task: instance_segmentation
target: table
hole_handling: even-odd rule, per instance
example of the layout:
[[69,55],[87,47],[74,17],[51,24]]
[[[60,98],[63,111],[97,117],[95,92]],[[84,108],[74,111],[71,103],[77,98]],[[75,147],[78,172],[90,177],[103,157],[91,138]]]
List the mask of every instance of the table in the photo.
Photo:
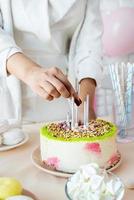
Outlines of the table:
[[[64,192],[64,188],[66,180],[67,179],[61,178],[59,178],[48,174],[38,169],[32,164],[31,160],[31,156],[32,152],[39,144],[39,127],[41,127],[41,124],[33,124],[31,125],[24,125],[23,129],[25,133],[29,134],[29,141],[25,144],[15,149],[9,150],[11,151],[0,152],[0,176],[11,176],[15,177],[19,180],[20,180],[24,187],[26,189],[34,193],[38,198],[38,200],[67,200],[67,199]],[[122,163],[119,168],[118,168],[113,172],[117,175],[124,181],[125,184],[128,179],[129,179],[134,181],[134,154],[133,156],[134,148],[134,143],[130,143],[126,144],[118,144],[120,153],[121,151],[122,159]],[[127,190],[125,195],[124,200],[133,200],[134,198],[134,190]]]

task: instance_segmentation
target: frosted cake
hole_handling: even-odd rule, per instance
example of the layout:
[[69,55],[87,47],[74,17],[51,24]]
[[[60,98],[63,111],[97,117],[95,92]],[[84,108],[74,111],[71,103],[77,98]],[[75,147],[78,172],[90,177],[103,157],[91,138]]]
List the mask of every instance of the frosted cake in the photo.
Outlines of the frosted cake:
[[101,167],[108,168],[118,162],[119,158],[116,142],[116,137],[117,129],[115,125],[109,122],[99,119],[95,120],[89,121],[88,127],[79,126],[75,129],[71,130],[68,126],[66,122],[52,123],[48,124],[41,128],[40,133],[40,144],[41,158],[43,163],[53,169],[70,173],[74,173],[82,165],[88,164],[93,162],[97,163]]

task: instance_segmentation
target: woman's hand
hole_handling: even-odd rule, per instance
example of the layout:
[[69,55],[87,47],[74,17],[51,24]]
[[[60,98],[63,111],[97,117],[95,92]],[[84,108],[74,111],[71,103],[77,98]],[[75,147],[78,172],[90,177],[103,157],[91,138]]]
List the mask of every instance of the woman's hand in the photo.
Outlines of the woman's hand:
[[54,98],[58,98],[61,96],[65,98],[70,98],[68,97],[74,96],[77,98],[78,98],[76,93],[70,82],[68,81],[67,77],[63,74],[61,70],[56,67],[54,67],[46,69],[40,67],[36,67],[27,75],[26,82],[32,89],[34,91],[40,96],[45,99],[50,101],[54,99]]
[[[83,124],[84,115],[83,106],[84,105],[81,105],[79,111],[79,119],[78,123],[81,124]],[[96,115],[94,109],[95,108],[90,108],[89,113],[89,120],[95,120],[96,119]]]
[[66,97],[64,98],[74,97],[75,101],[77,105],[81,103],[81,102],[77,94],[65,75],[63,74],[61,70],[55,67],[51,68],[45,69],[41,67],[23,54],[21,53],[17,53],[13,55],[7,60],[7,72],[16,76],[16,77],[24,82],[31,87],[31,89],[35,92],[40,96],[46,100],[52,100],[61,96]]
[[82,101],[82,103],[79,108],[79,122],[82,123],[83,123],[84,109],[84,101],[86,100],[86,96],[89,95],[89,120],[96,119],[96,115],[94,109],[94,99],[95,93],[96,83],[94,79],[88,78],[84,78],[86,79],[82,79],[80,83],[80,97]]

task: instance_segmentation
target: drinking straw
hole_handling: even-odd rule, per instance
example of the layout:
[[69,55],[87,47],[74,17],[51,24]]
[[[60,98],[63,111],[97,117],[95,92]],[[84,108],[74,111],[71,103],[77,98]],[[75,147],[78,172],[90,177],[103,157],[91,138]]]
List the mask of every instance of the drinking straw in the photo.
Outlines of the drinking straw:
[[[121,89],[121,82],[119,76],[119,66],[118,64],[118,68],[116,64],[115,70],[115,74],[117,77],[117,89],[119,94],[118,98],[119,97],[120,106],[119,104],[120,108],[121,113],[120,111],[120,113],[122,121],[121,126],[125,130],[127,124],[126,115],[125,109],[125,105],[123,97],[124,95],[122,90]],[[126,135],[125,131],[121,131],[121,133],[120,131],[121,137],[125,137],[125,133]]]
[[84,111],[83,115],[84,119],[83,120],[84,124],[83,122],[84,128],[86,128],[87,118],[86,120],[87,116],[86,112],[87,106],[86,99],[84,102]]
[[78,106],[75,105],[74,109],[75,107],[75,128],[79,127],[78,126]]
[[[111,78],[114,91],[115,92],[116,100],[120,113],[121,113],[121,111],[119,99],[119,93],[117,83],[117,76],[115,74],[115,67],[112,63],[112,65],[109,65],[109,69]],[[121,119],[122,120],[120,115],[119,114],[120,121],[121,123]]]
[[[120,125],[126,126],[126,119],[125,110],[124,101],[122,93],[120,80],[119,77],[119,66],[117,62],[115,65],[109,65],[110,74],[112,82],[113,88],[115,92],[116,99],[118,108],[119,109],[119,113]],[[125,131],[121,131],[121,133],[120,131],[121,137],[125,137],[125,133],[126,135]]]
[[126,67],[125,63],[121,63],[121,65],[119,65],[121,73],[120,72],[121,76],[121,89],[123,97],[124,100],[125,96],[125,71]]
[[66,120],[67,126],[70,130],[71,127],[70,124],[70,116],[69,112],[67,112],[67,116]]
[[133,88],[132,89],[133,85],[133,66],[129,63],[128,62],[127,68],[127,72],[126,87],[126,96],[125,94],[126,100],[126,109],[127,121],[129,122],[131,117],[132,107],[132,94],[133,90],[132,92]]
[[74,98],[72,96],[71,101],[71,129],[75,128],[74,127]]
[[[74,107],[75,113],[75,128],[79,127],[78,126],[78,106],[75,105]],[[80,94],[80,87],[77,77],[75,79],[75,89],[78,95]]]
[[86,125],[88,128],[89,118],[89,95],[87,95],[86,98]]

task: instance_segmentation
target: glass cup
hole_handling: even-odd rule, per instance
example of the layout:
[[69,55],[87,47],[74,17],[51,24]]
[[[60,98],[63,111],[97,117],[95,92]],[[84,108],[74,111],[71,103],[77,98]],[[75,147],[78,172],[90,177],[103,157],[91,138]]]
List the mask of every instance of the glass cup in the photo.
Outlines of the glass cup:
[[[113,104],[113,124],[114,122],[117,126],[119,131],[118,130],[117,141],[120,142],[125,143],[129,142],[133,142],[134,140],[134,88],[132,94],[132,99],[131,104],[128,110],[130,112],[127,112],[124,108],[124,111],[120,112],[120,109],[118,105],[117,104],[116,98],[114,93],[113,95],[114,97]],[[121,117],[122,115],[123,119],[121,121]]]
[[[117,141],[125,143],[126,142],[133,142],[134,140],[134,64],[132,63],[117,63],[109,65],[109,72],[110,78],[108,75],[105,81],[105,84],[102,85],[105,91],[106,90],[111,89],[111,94],[107,95],[105,94],[106,99],[104,99],[104,107],[106,112],[102,114],[106,116],[111,116],[110,122],[111,121],[117,125],[118,129]],[[107,102],[107,96],[111,101],[112,107],[110,106],[111,110],[107,109],[109,106],[109,99]],[[107,83],[110,82],[109,80],[108,82],[108,76],[111,81],[111,83],[108,87]],[[112,87],[109,86],[111,85]]]

